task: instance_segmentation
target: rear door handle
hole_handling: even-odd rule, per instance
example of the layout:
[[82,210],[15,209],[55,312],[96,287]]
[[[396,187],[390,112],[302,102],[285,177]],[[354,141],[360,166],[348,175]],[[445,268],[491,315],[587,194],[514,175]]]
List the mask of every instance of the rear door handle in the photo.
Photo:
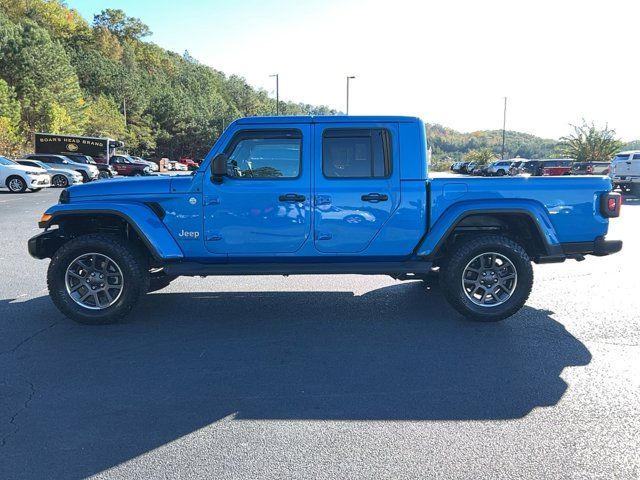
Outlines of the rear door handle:
[[388,195],[384,194],[376,193],[368,193],[370,194],[365,194],[361,196],[361,200],[363,201],[375,203],[385,201],[389,200],[388,199]]
[[304,202],[307,198],[303,195],[292,193],[288,193],[290,194],[280,195],[279,197],[279,201],[282,202]]

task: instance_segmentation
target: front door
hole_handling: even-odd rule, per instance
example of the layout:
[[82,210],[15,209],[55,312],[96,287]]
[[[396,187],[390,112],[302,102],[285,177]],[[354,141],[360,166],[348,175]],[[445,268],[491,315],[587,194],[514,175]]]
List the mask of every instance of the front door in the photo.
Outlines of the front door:
[[215,183],[207,178],[204,185],[204,230],[207,249],[212,252],[234,255],[250,255],[292,253],[300,249],[310,233],[311,174],[310,169],[310,125],[281,125],[276,128],[263,128],[238,131],[223,150],[228,155],[227,174],[220,183]]
[[315,127],[314,139],[315,202],[314,219],[315,248],[322,253],[353,253],[364,252],[400,203],[400,177],[398,157],[398,131],[395,125],[358,124],[318,123]]

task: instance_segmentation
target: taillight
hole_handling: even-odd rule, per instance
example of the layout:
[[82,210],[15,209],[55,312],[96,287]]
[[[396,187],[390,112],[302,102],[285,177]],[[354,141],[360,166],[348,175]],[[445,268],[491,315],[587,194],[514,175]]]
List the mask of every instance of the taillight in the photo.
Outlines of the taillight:
[[617,217],[620,215],[620,211],[622,200],[622,196],[618,193],[608,193],[601,196],[600,207],[601,212],[604,217],[611,218]]

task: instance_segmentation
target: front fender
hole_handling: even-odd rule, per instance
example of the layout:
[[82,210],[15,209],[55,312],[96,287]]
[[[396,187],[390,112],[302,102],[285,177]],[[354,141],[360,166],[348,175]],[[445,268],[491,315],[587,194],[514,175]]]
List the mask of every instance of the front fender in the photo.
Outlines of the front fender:
[[38,225],[42,228],[47,228],[58,223],[61,218],[76,215],[95,215],[104,214],[113,215],[121,218],[131,226],[146,245],[154,257],[159,260],[178,260],[183,258],[183,252],[156,213],[148,205],[132,202],[82,202],[66,204],[58,204],[51,207],[44,214],[52,217]]
[[543,205],[533,200],[522,200],[511,199],[507,200],[484,200],[462,201],[454,204],[447,208],[437,220],[418,246],[416,252],[418,256],[428,257],[436,253],[452,231],[461,220],[471,215],[484,214],[525,214],[533,220],[537,228],[546,250],[547,256],[562,256],[563,252],[555,230],[549,218],[548,213]]

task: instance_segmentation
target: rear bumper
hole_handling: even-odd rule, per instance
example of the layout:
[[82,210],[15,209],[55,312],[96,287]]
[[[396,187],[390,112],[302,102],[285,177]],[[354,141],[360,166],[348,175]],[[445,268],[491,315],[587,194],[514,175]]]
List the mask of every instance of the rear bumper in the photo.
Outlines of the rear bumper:
[[622,249],[623,242],[620,240],[607,240],[602,236],[596,238],[594,242],[586,242],[564,243],[562,245],[563,252],[568,258],[577,257],[585,255],[604,256],[616,253]]
[[626,175],[615,175],[610,178],[612,178],[612,182],[617,185],[624,184],[635,184],[640,183],[640,176]]

